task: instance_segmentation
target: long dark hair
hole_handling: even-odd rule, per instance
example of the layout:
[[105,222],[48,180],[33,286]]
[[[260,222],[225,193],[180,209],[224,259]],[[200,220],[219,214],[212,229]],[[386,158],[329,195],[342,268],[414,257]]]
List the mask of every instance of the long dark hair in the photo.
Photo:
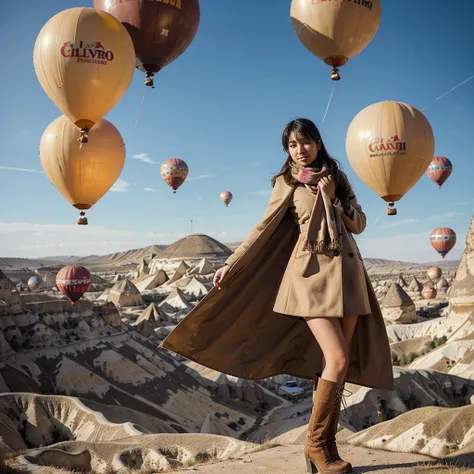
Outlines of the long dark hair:
[[271,181],[273,188],[276,180],[279,176],[283,176],[286,183],[290,185],[297,184],[292,176],[290,165],[292,159],[289,153],[289,143],[290,135],[294,132],[298,132],[306,139],[319,143],[320,146],[316,160],[316,163],[312,163],[312,167],[320,167],[323,163],[327,167],[329,172],[336,180],[336,195],[342,200],[347,197],[349,193],[348,182],[348,178],[342,170],[338,161],[330,156],[326,149],[321,137],[319,130],[311,120],[304,118],[299,118],[289,122],[285,127],[282,134],[282,143],[283,149],[288,155],[279,173],[274,176]]

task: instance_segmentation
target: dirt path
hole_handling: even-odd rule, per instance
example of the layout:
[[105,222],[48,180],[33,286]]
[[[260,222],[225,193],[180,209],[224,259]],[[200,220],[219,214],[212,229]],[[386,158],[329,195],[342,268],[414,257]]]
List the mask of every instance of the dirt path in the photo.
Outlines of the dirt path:
[[[172,473],[176,474],[193,472],[211,474],[225,474],[229,473],[246,474],[256,474],[260,473],[273,474],[304,474],[306,470],[303,455],[303,445],[290,445],[271,448],[257,453],[242,456],[237,459],[191,467]],[[419,471],[415,468],[419,463],[433,461],[428,457],[415,454],[395,453],[349,446],[342,446],[340,450],[342,457],[350,461],[354,466],[353,474],[371,473],[382,474],[409,474],[417,472],[417,474],[429,474],[432,469],[424,469]],[[443,470],[435,470],[438,474],[442,474]]]

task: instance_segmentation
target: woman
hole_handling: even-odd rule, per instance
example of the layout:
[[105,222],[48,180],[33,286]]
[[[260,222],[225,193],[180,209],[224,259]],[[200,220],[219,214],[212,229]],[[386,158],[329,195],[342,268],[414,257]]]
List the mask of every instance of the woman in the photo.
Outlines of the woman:
[[344,173],[338,169],[337,162],[328,155],[316,126],[309,119],[297,119],[286,125],[282,138],[283,148],[289,155],[281,171],[272,181],[274,187],[264,218],[214,276],[215,289],[175,328],[161,346],[209,367],[240,377],[258,379],[281,373],[315,379],[313,407],[305,450],[308,472],[333,473],[352,473],[352,465],[339,457],[335,441],[344,381],[381,389],[393,390],[393,379],[389,345],[381,313],[352,234],[359,234],[365,229],[366,218]]

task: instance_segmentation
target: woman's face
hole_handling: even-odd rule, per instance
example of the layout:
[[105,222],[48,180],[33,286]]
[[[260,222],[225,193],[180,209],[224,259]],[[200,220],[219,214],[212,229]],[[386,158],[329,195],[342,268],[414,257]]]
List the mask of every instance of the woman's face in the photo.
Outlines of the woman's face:
[[298,132],[292,132],[289,138],[288,149],[291,157],[294,162],[302,166],[307,166],[311,164],[316,158],[321,144],[316,142],[303,136],[303,135]]

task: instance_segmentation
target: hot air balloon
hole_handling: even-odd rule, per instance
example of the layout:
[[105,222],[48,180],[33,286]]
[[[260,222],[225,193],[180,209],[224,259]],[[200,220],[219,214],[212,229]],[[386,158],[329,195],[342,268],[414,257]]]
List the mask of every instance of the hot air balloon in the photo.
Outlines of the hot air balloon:
[[433,247],[441,256],[444,259],[448,252],[455,246],[456,242],[456,236],[455,232],[451,229],[446,227],[441,227],[433,230],[430,235],[430,242]]
[[438,292],[446,294],[447,293],[450,285],[449,284],[446,279],[442,278],[436,283],[436,285],[435,287]]
[[177,158],[171,158],[162,163],[160,170],[161,175],[165,182],[172,188],[174,193],[176,193],[176,191],[182,184],[185,180],[188,174],[188,167],[186,163],[182,160]]
[[227,208],[228,206],[232,200],[233,196],[231,192],[227,191],[223,191],[220,195],[220,200],[224,203]]
[[380,0],[360,1],[292,0],[290,11],[292,24],[301,43],[316,56],[332,67],[331,79],[339,81],[338,67],[342,66],[368,46],[375,35],[379,27],[381,19],[381,9]]
[[31,291],[35,292],[39,289],[42,282],[42,278],[38,275],[34,275],[36,276],[32,276],[28,281],[28,286]]
[[114,107],[127,90],[133,77],[135,58],[133,44],[125,28],[111,15],[102,11],[84,7],[67,9],[54,16],[44,25],[37,38],[34,49],[34,66],[39,81],[45,92],[67,118],[71,120],[80,130],[80,140],[86,144],[88,131]]
[[437,292],[435,288],[431,285],[427,285],[425,284],[423,288],[421,293],[423,298],[427,300],[433,299],[436,298],[437,294]]
[[453,169],[451,161],[445,157],[434,157],[429,166],[426,172],[430,179],[437,184],[439,189],[441,187],[450,175]]
[[[65,198],[75,207],[80,210],[90,209],[113,185],[121,173],[125,160],[125,146],[122,138],[115,126],[105,119],[100,120],[89,133],[93,140],[84,148],[76,139],[76,128],[64,115],[51,122],[43,134],[40,145],[40,157],[42,166],[48,178]],[[87,224],[87,219],[81,211],[78,224]]]
[[350,124],[346,138],[346,149],[349,160],[354,170],[365,184],[388,203],[388,215],[396,215],[394,202],[399,200],[410,190],[426,171],[434,152],[434,136],[429,122],[421,112],[407,104],[390,101],[386,101],[370,105],[357,114]]
[[136,57],[136,67],[146,73],[145,85],[153,86],[152,76],[180,56],[190,45],[196,34],[200,19],[200,9],[198,0],[94,0],[94,6],[111,14],[126,27],[133,41]]
[[56,275],[56,285],[61,292],[70,300],[73,305],[80,299],[87,290],[91,281],[91,276],[89,271],[85,267],[81,266],[70,265],[62,268]]
[[429,268],[427,272],[428,278],[433,281],[434,281],[438,280],[441,276],[442,274],[442,270],[438,267],[434,266],[430,268]]

